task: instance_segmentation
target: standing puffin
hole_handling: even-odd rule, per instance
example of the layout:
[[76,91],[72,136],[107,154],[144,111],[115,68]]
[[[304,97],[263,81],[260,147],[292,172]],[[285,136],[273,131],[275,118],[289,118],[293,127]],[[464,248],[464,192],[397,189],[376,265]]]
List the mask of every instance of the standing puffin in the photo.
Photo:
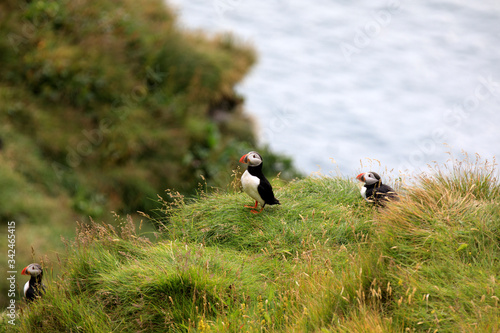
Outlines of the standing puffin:
[[[272,187],[270,183],[263,174],[262,169],[263,161],[261,155],[256,152],[252,151],[240,157],[240,163],[248,163],[248,167],[241,177],[241,182],[244,192],[246,193],[255,200],[255,206],[244,206],[248,208],[252,208],[251,212],[255,214],[263,211],[265,204],[273,205],[281,203],[275,198]],[[262,207],[260,211],[256,210],[259,202]]]
[[21,273],[23,275],[30,275],[31,277],[29,281],[24,285],[24,295],[28,302],[30,302],[41,296],[45,291],[45,287],[42,282],[43,270],[40,264],[36,263],[32,263],[23,269]]
[[360,181],[365,183],[361,190],[361,194],[367,201],[375,203],[376,205],[385,206],[386,203],[390,201],[398,201],[399,198],[396,192],[388,185],[382,184],[381,177],[375,172],[370,171],[366,173],[360,173],[356,178]]

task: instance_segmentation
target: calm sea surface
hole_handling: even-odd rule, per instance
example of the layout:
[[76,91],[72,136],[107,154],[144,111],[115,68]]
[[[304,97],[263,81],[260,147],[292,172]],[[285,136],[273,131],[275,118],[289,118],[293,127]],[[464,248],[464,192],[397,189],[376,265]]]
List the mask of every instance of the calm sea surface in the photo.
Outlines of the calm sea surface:
[[272,0],[267,1],[219,0],[171,0],[179,12],[181,25],[190,29],[203,29],[209,33],[232,32],[242,40],[254,45],[259,55],[259,62],[237,89],[246,99],[246,111],[256,117],[261,141],[270,145],[272,149],[292,156],[298,168],[307,173],[320,170],[324,173],[335,171],[349,177],[365,169],[425,170],[427,164],[448,159],[447,150],[460,158],[462,150],[489,159],[500,155],[500,2],[496,0],[466,1],[455,0],[383,1]]

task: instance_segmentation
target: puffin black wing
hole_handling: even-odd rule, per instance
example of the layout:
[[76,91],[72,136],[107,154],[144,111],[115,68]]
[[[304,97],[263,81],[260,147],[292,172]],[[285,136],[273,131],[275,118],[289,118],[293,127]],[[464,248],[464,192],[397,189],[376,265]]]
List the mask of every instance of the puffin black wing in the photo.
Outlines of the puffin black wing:
[[375,203],[383,205],[387,202],[390,201],[399,201],[399,198],[397,194],[390,186],[384,184],[379,187],[377,187],[373,188],[371,195],[375,202]]
[[273,205],[281,203],[275,198],[272,187],[269,181],[264,177],[260,178],[259,176],[260,180],[260,184],[258,186],[258,192],[261,197],[265,202],[265,204]]
[[29,301],[34,301],[37,297],[42,296],[45,292],[45,288],[43,284],[37,284],[35,285],[30,285],[28,289],[26,291],[25,296],[28,302]]

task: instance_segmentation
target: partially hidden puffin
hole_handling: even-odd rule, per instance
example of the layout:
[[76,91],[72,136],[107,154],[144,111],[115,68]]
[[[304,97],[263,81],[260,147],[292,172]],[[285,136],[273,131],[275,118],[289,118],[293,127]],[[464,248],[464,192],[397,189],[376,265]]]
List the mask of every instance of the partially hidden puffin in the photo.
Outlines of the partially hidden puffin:
[[43,270],[40,264],[36,263],[32,263],[23,269],[21,273],[23,275],[31,275],[30,279],[24,286],[24,295],[27,301],[30,302],[34,300],[38,297],[41,297],[45,291],[45,287],[42,282]]
[[364,185],[361,189],[361,193],[362,197],[368,201],[377,204],[375,205],[385,206],[386,203],[392,201],[399,201],[398,194],[389,186],[382,183],[381,178],[376,172],[369,171],[371,172],[361,173],[356,177],[359,181],[364,182]]
[[[255,214],[263,211],[265,204],[273,205],[281,203],[275,198],[272,187],[269,181],[267,180],[262,171],[263,161],[261,156],[258,152],[251,151],[240,158],[240,163],[247,163],[248,167],[241,177],[241,182],[244,192],[246,193],[255,200],[255,206],[244,205],[248,208],[252,208],[251,212]],[[259,212],[256,209],[259,203],[260,203],[262,207]]]

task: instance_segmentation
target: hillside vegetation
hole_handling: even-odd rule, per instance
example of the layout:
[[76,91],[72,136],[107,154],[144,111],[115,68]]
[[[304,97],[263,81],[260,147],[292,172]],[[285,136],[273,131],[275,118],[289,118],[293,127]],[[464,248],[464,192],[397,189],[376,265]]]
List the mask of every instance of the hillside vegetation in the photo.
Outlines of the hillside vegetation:
[[[90,216],[101,221],[114,221],[110,211],[125,215],[157,208],[156,194],[170,187],[186,194],[194,193],[201,176],[212,186],[225,186],[230,180],[230,170],[235,167],[241,154],[256,148],[253,124],[243,109],[243,98],[232,89],[247,73],[256,59],[255,50],[228,34],[209,37],[199,32],[186,31],[178,27],[176,16],[161,0],[39,0],[33,1],[5,0],[0,2],[0,220],[5,229],[8,221],[16,222],[16,255],[19,266],[31,262],[32,250],[37,254],[53,254],[64,249],[59,236],[69,238],[74,235],[76,220],[88,222]],[[285,169],[292,170],[288,159],[275,155],[260,147],[267,156],[268,170],[274,174]],[[0,306],[5,305],[6,281],[0,281]],[[6,237],[1,237],[0,246],[6,249]],[[7,259],[4,255],[0,260],[3,268]],[[281,177],[295,176],[292,171]]]
[[[0,5],[0,55],[2,62],[0,88],[0,125],[2,145],[1,182],[7,190],[2,193],[5,204],[0,211],[1,220],[26,218],[53,219],[59,217],[40,207],[50,206],[54,198],[59,203],[68,200],[73,212],[99,217],[111,209],[132,212],[153,208],[155,194],[167,188],[175,188],[183,192],[194,190],[201,174],[213,185],[225,185],[229,178],[226,174],[228,160],[255,145],[252,122],[242,113],[243,98],[234,93],[233,86],[241,80],[255,61],[254,51],[228,34],[209,38],[199,33],[191,33],[177,28],[175,15],[160,0],[132,1],[88,0],[22,1],[3,1]],[[21,202],[22,191],[31,193],[29,201]],[[12,196],[13,188],[20,189],[20,194]]]
[[493,165],[465,161],[421,175],[412,187],[400,189],[402,201],[392,203],[385,209],[374,208],[360,198],[358,185],[344,178],[311,177],[286,183],[274,179],[273,183],[282,205],[267,207],[257,216],[242,206],[252,201],[238,190],[237,182],[227,190],[209,191],[201,188],[197,197],[189,200],[174,192],[167,192],[162,208],[151,218],[158,226],[157,239],[149,240],[130,218],[118,218],[121,224],[117,229],[104,224],[82,225],[75,241],[69,242],[66,258],[58,262],[45,262],[45,268],[62,265],[60,276],[48,276],[48,293],[34,304],[24,308],[16,327],[8,327],[11,332],[109,332],[113,331],[176,332],[498,332],[500,328],[500,187]]

